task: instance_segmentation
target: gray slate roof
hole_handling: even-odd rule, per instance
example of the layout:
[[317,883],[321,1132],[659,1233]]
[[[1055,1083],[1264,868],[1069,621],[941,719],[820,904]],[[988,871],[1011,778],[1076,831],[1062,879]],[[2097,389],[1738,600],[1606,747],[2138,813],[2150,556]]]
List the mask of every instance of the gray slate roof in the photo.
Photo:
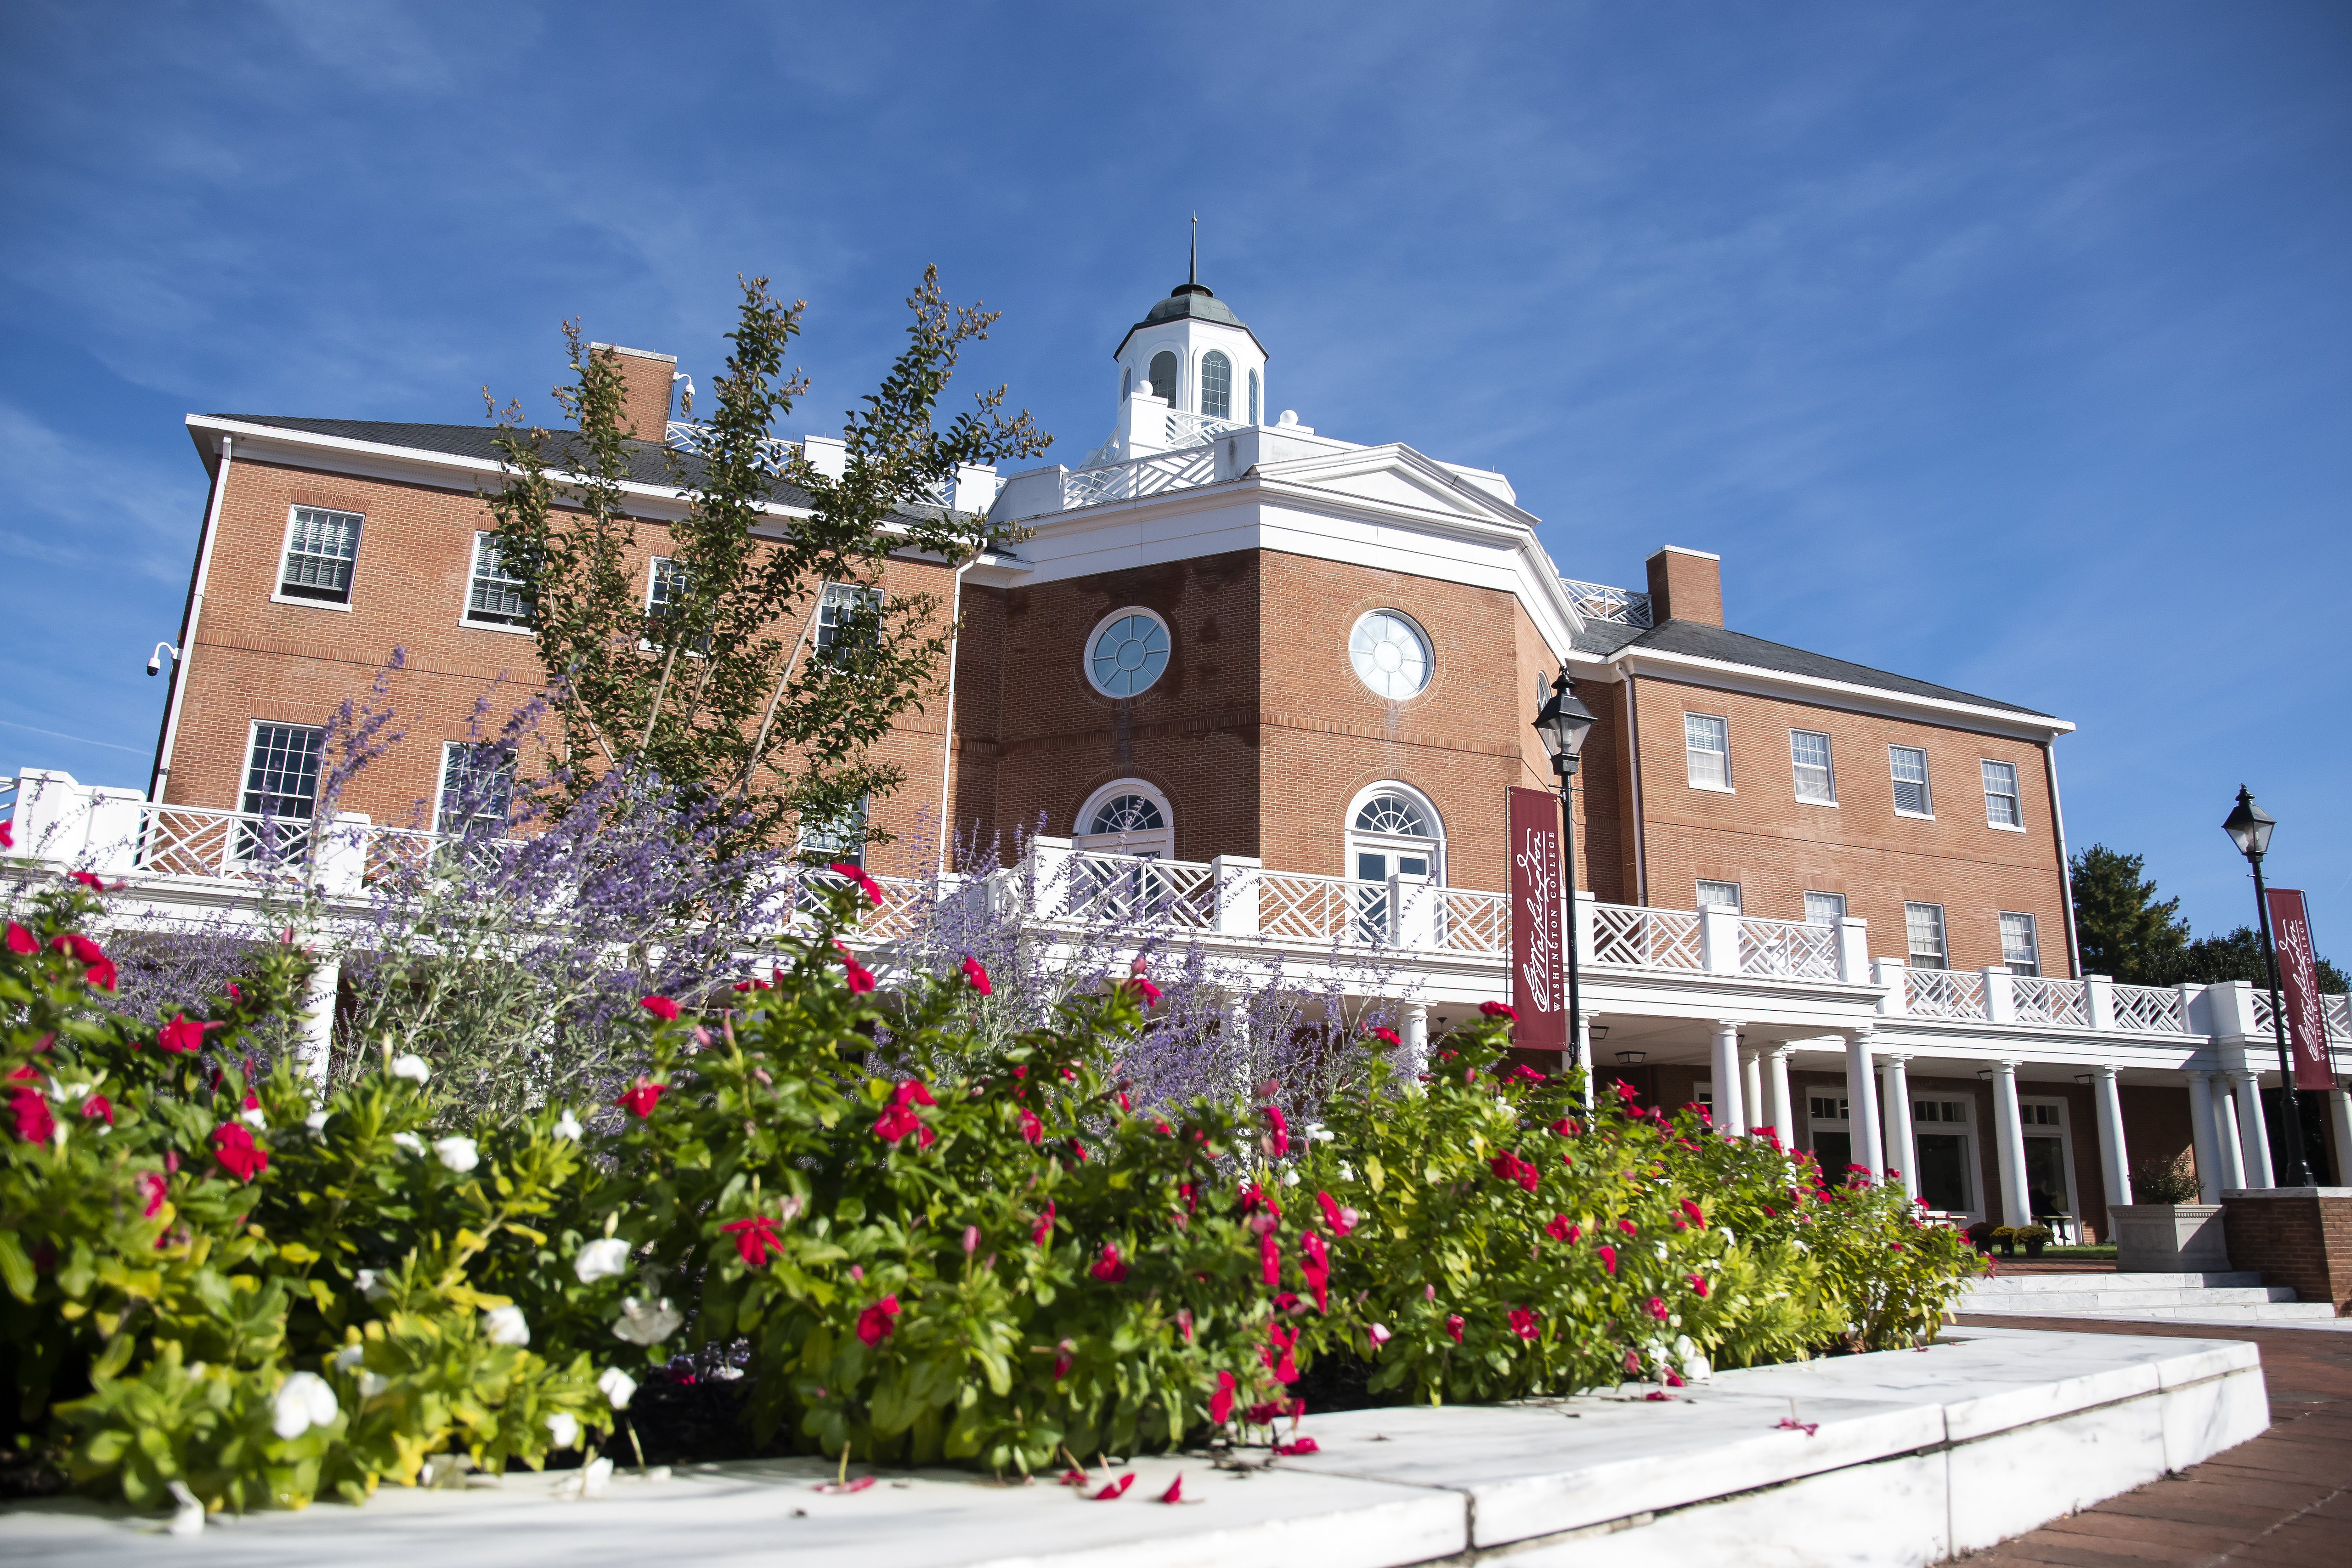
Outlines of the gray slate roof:
[[[1583,645],[1608,653],[1628,646],[1702,658],[1777,672],[1822,679],[1909,695],[1970,704],[2041,718],[2053,717],[2038,710],[1782,645],[1718,626],[1677,618],[1647,630],[1589,622]],[[1631,634],[1621,637],[1594,634]]]

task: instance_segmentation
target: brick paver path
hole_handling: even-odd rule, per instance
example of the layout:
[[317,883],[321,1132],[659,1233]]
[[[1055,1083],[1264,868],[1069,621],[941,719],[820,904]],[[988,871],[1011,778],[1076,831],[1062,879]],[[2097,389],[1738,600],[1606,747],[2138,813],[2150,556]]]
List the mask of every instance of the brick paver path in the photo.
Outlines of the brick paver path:
[[1962,1325],[2251,1341],[2259,1343],[2273,1425],[2264,1435],[2201,1464],[1990,1549],[1960,1558],[1973,1568],[2033,1564],[2084,1568],[2137,1568],[2152,1563],[2191,1565],[2231,1563],[2346,1568],[2352,1563],[2352,1335],[2284,1328],[2031,1319],[2003,1315],[1959,1318]]

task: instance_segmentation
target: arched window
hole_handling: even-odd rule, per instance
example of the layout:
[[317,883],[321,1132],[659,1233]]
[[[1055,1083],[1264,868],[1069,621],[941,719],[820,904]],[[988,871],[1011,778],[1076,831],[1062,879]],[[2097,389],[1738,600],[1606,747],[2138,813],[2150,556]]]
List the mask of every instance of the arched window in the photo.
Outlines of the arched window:
[[1129,400],[1132,394],[1133,374],[1131,367],[1127,367],[1122,370],[1121,384],[1119,397],[1122,404]]
[[1178,358],[1173,351],[1164,350],[1154,354],[1150,363],[1150,377],[1153,395],[1173,405],[1176,397],[1178,374]]
[[1201,414],[1211,417],[1230,418],[1232,407],[1232,382],[1230,359],[1220,351],[1211,351],[1202,359],[1201,369]]
[[1080,858],[1066,908],[1073,914],[1109,917],[1130,914],[1167,898],[1171,890],[1164,875],[1129,861],[1097,858],[1105,856],[1131,857],[1140,859],[1167,859],[1173,857],[1172,811],[1164,795],[1144,780],[1120,779],[1094,791],[1076,816],[1075,847],[1089,853]]
[[1386,941],[1391,925],[1386,882],[1393,875],[1426,879],[1433,884],[1444,884],[1443,824],[1432,803],[1419,791],[1400,783],[1385,782],[1368,787],[1350,803],[1346,831],[1347,877],[1362,884],[1355,892],[1359,934],[1367,941]]
[[1260,383],[1260,373],[1254,368],[1248,372],[1247,384],[1247,421],[1252,426],[1261,423],[1260,411],[1261,404]]

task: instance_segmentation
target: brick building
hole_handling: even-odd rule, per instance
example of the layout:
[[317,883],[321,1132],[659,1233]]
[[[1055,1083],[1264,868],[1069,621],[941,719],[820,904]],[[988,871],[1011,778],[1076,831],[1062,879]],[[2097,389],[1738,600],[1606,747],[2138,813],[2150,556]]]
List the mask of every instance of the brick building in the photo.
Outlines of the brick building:
[[[1897,1169],[1937,1209],[2017,1223],[2047,1214],[2100,1235],[2135,1161],[2191,1155],[2207,1189],[2272,1185],[2261,1086],[2268,1019],[2245,986],[2137,989],[2077,973],[2053,743],[2072,724],[2028,708],[1759,639],[1727,626],[1723,563],[1698,549],[1660,548],[1637,592],[1564,574],[1504,475],[1322,435],[1272,405],[1266,350],[1229,307],[1194,281],[1158,302],[1118,341],[1112,433],[1076,466],[962,474],[949,501],[1022,531],[962,570],[912,553],[890,559],[885,593],[929,592],[961,613],[948,683],[886,743],[908,782],[870,815],[897,836],[872,868],[910,878],[933,872],[938,822],[1044,857],[1153,857],[1167,886],[1204,888],[1197,940],[1321,963],[1382,938],[1397,1007],[1416,1044],[1503,989],[1504,790],[1553,784],[1529,718],[1563,668],[1597,715],[1577,796],[1574,944],[1584,977],[1588,1059],[1652,1096],[1704,1099],[1741,1125],[1772,1125],[1832,1163]],[[213,479],[148,811],[303,813],[303,746],[403,648],[390,688],[410,741],[340,804],[380,822],[432,821],[487,688],[525,694],[542,679],[516,599],[482,543],[501,466],[485,427],[203,415],[187,425]],[[683,511],[671,463],[697,431],[669,420],[670,358],[620,349],[637,436],[628,494],[648,605],[657,596],[667,527]],[[2344,1169],[2352,1110],[2337,1092],[2329,1163]],[[779,487],[772,526],[789,529],[797,497]],[[803,450],[823,467],[835,445],[811,437]]]

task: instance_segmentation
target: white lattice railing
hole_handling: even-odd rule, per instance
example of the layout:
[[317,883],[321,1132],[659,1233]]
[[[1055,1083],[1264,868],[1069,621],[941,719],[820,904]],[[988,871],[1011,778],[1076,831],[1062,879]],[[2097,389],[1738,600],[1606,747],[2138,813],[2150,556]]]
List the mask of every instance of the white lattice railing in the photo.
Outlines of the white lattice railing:
[[1836,927],[1828,924],[1743,918],[1738,921],[1739,969],[1742,974],[1809,978],[1837,979],[1839,973]]
[[1700,916],[1694,912],[1597,903],[1593,905],[1593,955],[1596,962],[1687,970],[1704,968]]
[[1990,1015],[1984,977],[1980,973],[1936,969],[1905,968],[1906,1009],[1913,1016],[1962,1020],[1989,1020]]
[[2328,1032],[2332,1039],[2352,1041],[2352,994],[2326,994],[2321,998]]
[[1356,933],[1377,919],[1384,928],[1386,885],[1296,873],[1265,872],[1257,878],[1258,933],[1261,937],[1318,942],[1361,940]]
[[2018,1023],[2086,1028],[2091,1026],[2087,984],[2081,981],[2020,975],[2011,980],[2015,1018]]
[[[715,439],[711,427],[705,424],[683,421],[667,421],[665,427],[665,444],[672,449],[706,457]],[[760,465],[764,471],[780,476],[784,472],[791,457],[797,453],[799,444],[767,437],[759,443]]]
[[1438,900],[1436,945],[1450,951],[1507,956],[1509,950],[1509,903],[1507,894],[1454,888],[1431,888],[1426,892]]
[[1612,586],[1563,578],[1562,582],[1580,615],[1589,619],[1645,628],[1653,626],[1651,595]]
[[2251,1019],[2253,1034],[2264,1037],[2273,1036],[2275,1029],[2275,1010],[2267,986],[2258,984],[2246,992],[2251,1003]]
[[1092,851],[1076,851],[1070,857],[1057,897],[1047,894],[1049,903],[1066,918],[1096,921],[1121,919],[1166,923],[1181,930],[1213,931],[1217,926],[1216,889],[1213,868],[1205,864]]
[[2188,1026],[2182,993],[2172,987],[2152,987],[2117,984],[2112,988],[2114,1019],[2116,1029],[2138,1032],[2186,1032]]
[[1206,445],[1226,434],[1246,428],[1243,422],[1172,409],[1166,416],[1167,442],[1172,447],[1185,447]]
[[1063,478],[1063,510],[1068,510],[1150,495],[1209,483],[1214,474],[1213,450],[1202,447],[1181,451],[1156,454],[1103,467],[1069,471]]

